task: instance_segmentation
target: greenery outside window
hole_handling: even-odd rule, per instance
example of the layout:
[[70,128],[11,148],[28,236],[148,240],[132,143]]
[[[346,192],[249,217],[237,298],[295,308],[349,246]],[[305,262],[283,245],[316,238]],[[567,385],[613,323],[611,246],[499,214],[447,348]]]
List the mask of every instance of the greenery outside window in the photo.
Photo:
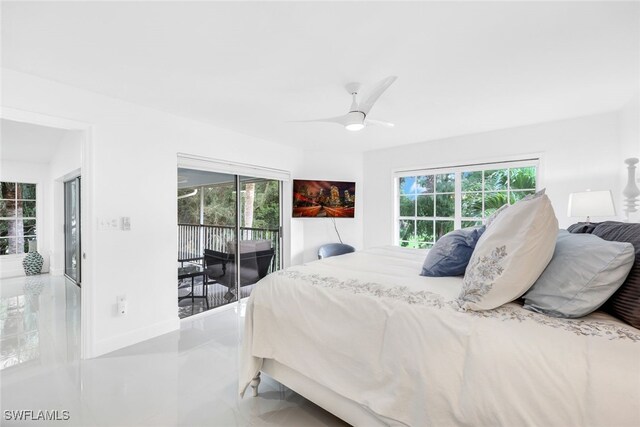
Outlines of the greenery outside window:
[[430,248],[441,236],[453,230],[482,224],[493,212],[503,205],[515,203],[527,195],[535,193],[537,186],[537,160],[525,161],[407,172],[396,173],[396,243],[401,246],[419,248]]
[[27,183],[5,182],[0,182],[0,255],[20,254],[28,251],[28,241],[36,239],[36,184]]
[[402,246],[409,246],[422,248],[431,246],[441,236],[454,229],[455,213],[455,187],[456,177],[454,173],[443,173],[445,174],[424,175],[405,177],[399,177],[400,205],[399,237]]
[[523,167],[461,172],[461,214],[462,218],[461,227],[463,228],[482,224],[484,220],[504,204],[512,204],[528,195],[536,192],[536,166]]
[[[235,223],[236,200],[235,181],[211,185],[178,189],[178,219],[178,224],[205,225],[211,225],[233,227]],[[241,226],[266,229],[274,229],[279,227],[280,221],[280,189],[278,180],[254,179],[250,181],[245,180],[241,181],[241,212],[246,213],[242,217]],[[246,208],[247,199],[251,200],[251,209]],[[247,212],[251,210],[250,221],[247,220]]]

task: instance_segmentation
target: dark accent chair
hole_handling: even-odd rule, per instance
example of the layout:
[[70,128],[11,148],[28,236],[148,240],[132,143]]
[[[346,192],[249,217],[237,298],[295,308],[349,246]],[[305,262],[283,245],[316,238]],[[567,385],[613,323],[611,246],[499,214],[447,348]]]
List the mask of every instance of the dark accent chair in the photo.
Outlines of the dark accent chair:
[[354,252],[355,248],[349,245],[340,243],[332,243],[330,244],[326,244],[320,247],[318,253],[318,259],[328,258],[329,257],[341,255]]

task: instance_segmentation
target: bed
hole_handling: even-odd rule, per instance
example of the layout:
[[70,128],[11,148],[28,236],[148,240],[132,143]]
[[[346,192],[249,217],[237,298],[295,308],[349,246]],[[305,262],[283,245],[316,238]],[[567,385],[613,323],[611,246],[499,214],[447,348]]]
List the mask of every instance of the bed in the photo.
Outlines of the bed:
[[257,285],[247,304],[240,381],[241,394],[251,387],[257,392],[261,371],[353,425],[441,426],[452,425],[640,426],[640,331],[600,311],[580,319],[559,319],[525,310],[516,301],[489,311],[461,312],[455,302],[463,280],[458,277],[432,278],[418,276],[426,251],[388,246],[325,259],[270,274]]

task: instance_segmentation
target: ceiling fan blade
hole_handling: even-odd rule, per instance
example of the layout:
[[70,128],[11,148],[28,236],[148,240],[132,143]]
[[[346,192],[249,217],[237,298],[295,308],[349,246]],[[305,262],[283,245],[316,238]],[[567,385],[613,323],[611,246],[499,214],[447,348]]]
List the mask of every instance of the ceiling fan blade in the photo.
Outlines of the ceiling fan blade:
[[371,91],[367,99],[359,104],[359,110],[366,115],[368,114],[372,107],[385,90],[397,79],[397,76],[389,76],[377,84]]
[[336,123],[340,124],[344,126],[348,123],[346,121],[348,116],[344,115],[343,116],[339,116],[335,117],[319,119],[307,120],[291,121],[294,122],[302,123],[313,122],[323,122]]
[[365,124],[370,125],[368,124],[379,126],[390,128],[394,128],[395,124],[390,122],[372,119],[367,118],[365,121]]

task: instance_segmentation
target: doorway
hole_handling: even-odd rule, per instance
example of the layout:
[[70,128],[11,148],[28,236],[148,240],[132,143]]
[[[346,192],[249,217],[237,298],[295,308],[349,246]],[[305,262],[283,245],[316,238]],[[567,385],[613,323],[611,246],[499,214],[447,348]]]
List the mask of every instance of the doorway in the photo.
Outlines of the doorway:
[[81,286],[82,277],[81,236],[81,184],[80,186],[81,179],[79,176],[64,182],[64,273],[67,278],[74,282],[77,286]]
[[[64,259],[64,211],[63,207],[64,193],[64,183],[69,177],[78,176],[81,170],[85,187],[90,188],[93,180],[91,125],[83,122],[3,106],[0,120],[16,122],[25,126],[52,128],[64,132],[66,137],[56,139],[59,144],[48,144],[40,149],[30,148],[40,138],[29,138],[26,144],[15,144],[28,155],[27,161],[33,161],[36,157],[56,152],[60,162],[43,161],[39,163],[49,163],[49,173],[43,176],[43,185],[38,186],[50,196],[40,199],[48,205],[37,207],[37,215],[43,215],[44,221],[41,225],[51,225],[52,234],[39,227],[40,240],[37,246],[43,250],[43,254],[50,254],[50,275],[66,281]],[[90,314],[94,301],[95,290],[92,286],[93,259],[87,256],[82,265],[82,292],[76,292],[77,301],[73,304],[80,306],[74,308],[74,333],[80,342],[73,345],[80,350],[80,359],[93,358],[95,351],[92,322],[93,318]],[[82,205],[83,227],[91,222],[87,220],[92,214],[92,193],[82,192]],[[91,229],[86,227],[82,233],[82,245],[85,252],[92,249],[93,233]],[[20,171],[39,171],[44,174],[46,169],[37,165],[32,168],[21,168]],[[3,160],[5,159],[7,138],[3,138]],[[80,289],[71,282],[67,290]],[[73,165],[69,164],[70,155],[74,158]],[[72,170],[77,170],[74,175],[66,174]],[[7,127],[2,125],[2,130],[6,131]],[[46,185],[46,177],[51,178]],[[54,206],[49,206],[52,201]]]
[[178,219],[178,315],[183,318],[239,301],[249,296],[256,283],[268,274],[281,268],[282,252],[282,180],[179,167],[177,203]]

